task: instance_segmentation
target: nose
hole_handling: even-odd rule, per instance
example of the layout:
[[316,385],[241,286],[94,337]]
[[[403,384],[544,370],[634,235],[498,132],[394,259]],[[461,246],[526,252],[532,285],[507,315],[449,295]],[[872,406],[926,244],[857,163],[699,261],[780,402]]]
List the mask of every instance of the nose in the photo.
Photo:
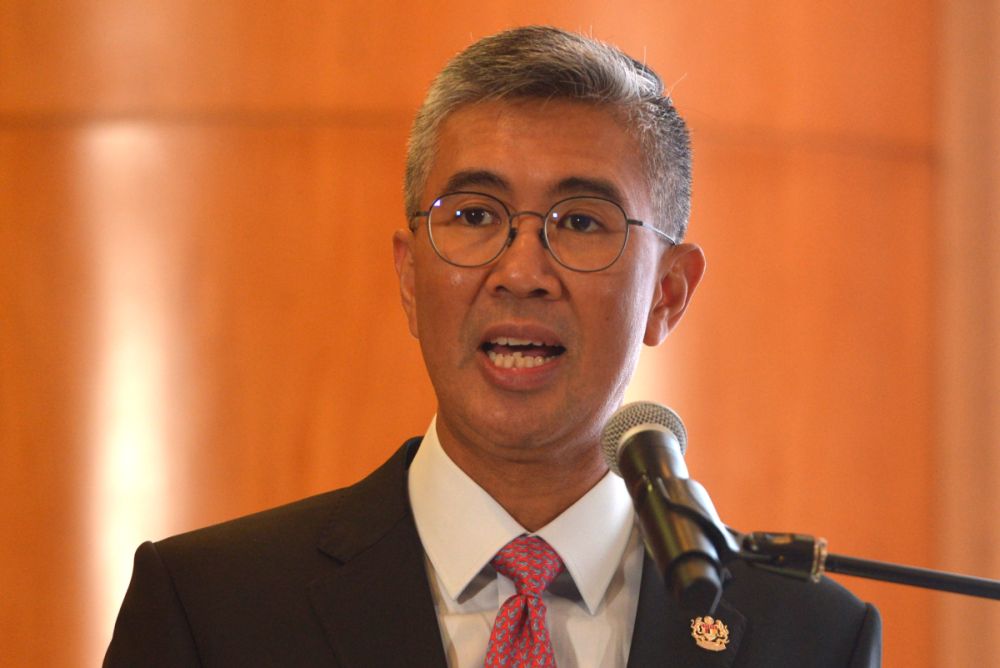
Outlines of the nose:
[[[521,298],[533,297],[555,299],[562,295],[562,287],[553,258],[547,248],[543,232],[543,215],[533,212],[520,212],[512,215],[512,226],[508,246],[495,263],[487,279],[487,286],[491,293],[499,295],[507,294]],[[516,218],[522,218],[515,227],[514,224]]]

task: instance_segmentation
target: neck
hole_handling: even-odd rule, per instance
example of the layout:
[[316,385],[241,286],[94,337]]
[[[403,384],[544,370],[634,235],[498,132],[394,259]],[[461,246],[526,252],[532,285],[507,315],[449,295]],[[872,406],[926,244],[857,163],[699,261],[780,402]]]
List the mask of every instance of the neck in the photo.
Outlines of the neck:
[[513,446],[469,447],[454,440],[439,424],[438,434],[443,449],[457,466],[478,484],[520,524],[531,533],[545,526],[577,501],[602,479],[608,470],[597,441],[588,444],[558,445],[542,448],[519,447]]

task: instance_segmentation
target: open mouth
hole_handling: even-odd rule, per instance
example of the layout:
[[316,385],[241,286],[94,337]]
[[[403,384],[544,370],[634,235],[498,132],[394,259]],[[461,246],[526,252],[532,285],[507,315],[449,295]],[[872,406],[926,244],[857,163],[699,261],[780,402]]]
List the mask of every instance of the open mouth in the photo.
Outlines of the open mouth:
[[495,366],[502,368],[532,368],[546,364],[565,352],[566,348],[556,343],[500,336],[483,343],[481,348]]

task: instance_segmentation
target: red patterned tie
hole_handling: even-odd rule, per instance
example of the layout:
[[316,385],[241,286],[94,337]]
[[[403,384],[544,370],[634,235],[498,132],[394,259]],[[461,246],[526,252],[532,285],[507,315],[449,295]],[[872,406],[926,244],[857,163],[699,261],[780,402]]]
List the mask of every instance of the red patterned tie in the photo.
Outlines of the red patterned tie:
[[501,607],[495,620],[486,654],[485,668],[504,668],[555,667],[555,663],[550,637],[545,621],[546,607],[541,598],[542,594],[563,567],[560,557],[543,539],[529,536],[520,536],[501,549],[491,562],[496,570],[512,580],[516,587],[516,594],[507,599]]

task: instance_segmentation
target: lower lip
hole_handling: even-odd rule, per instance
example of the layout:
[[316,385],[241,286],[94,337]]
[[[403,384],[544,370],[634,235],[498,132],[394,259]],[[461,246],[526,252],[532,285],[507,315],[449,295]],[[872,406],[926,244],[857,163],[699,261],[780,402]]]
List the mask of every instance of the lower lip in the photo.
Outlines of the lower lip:
[[559,355],[540,365],[528,368],[507,368],[495,365],[484,351],[479,351],[478,356],[479,362],[488,380],[501,389],[512,391],[528,391],[540,389],[549,384],[561,365],[563,355]]

